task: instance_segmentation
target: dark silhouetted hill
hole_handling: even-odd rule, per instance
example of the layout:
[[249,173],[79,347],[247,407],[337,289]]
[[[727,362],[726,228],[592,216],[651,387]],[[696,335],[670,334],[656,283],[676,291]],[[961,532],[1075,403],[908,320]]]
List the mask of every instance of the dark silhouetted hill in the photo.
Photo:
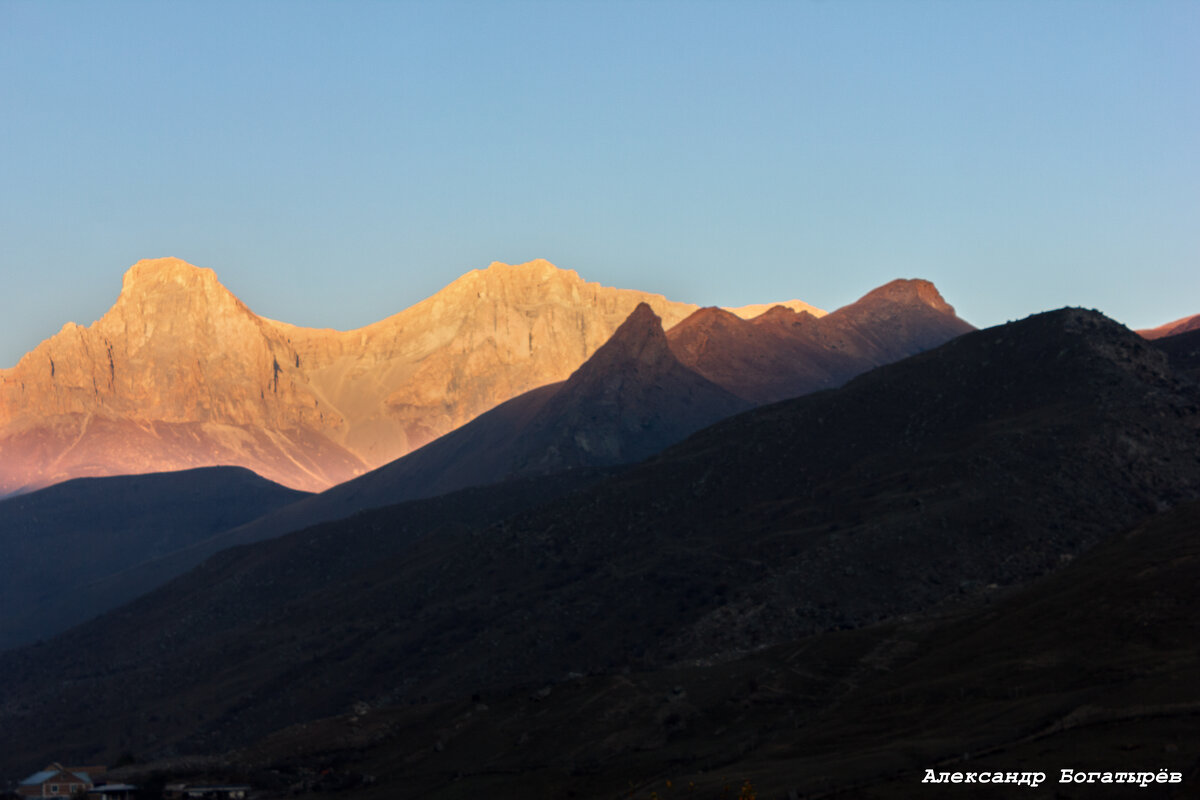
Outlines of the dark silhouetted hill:
[[212,535],[299,500],[306,494],[272,483],[241,467],[214,467],[168,473],[78,479],[0,502],[0,649],[47,637],[126,602],[141,592],[120,578],[127,570],[199,544]]
[[1195,380],[1200,381],[1200,330],[1187,332],[1159,338],[1153,340],[1153,345],[1157,348],[1166,353],[1173,368],[1179,373],[1189,376]]
[[[1100,796],[1191,797],[1200,774],[1200,729],[1193,723],[1200,706],[1200,624],[1192,612],[1200,598],[1200,505],[1192,503],[1158,515],[1104,543],[1043,581],[953,614],[809,636],[717,665],[686,664],[625,675],[579,675],[523,690],[430,704],[373,708],[291,727],[224,758],[231,768],[294,785],[349,786],[362,799],[503,796],[508,792],[587,799],[626,796],[672,798],[732,796],[748,779],[759,797],[913,798],[956,789],[921,783],[927,769],[948,773],[1044,772],[1048,775],[1038,790],[1077,800]],[[1145,787],[1061,784],[1061,771],[1177,773],[1180,783]],[[977,783],[960,796],[1008,798],[1016,791],[1010,783],[988,788]]]

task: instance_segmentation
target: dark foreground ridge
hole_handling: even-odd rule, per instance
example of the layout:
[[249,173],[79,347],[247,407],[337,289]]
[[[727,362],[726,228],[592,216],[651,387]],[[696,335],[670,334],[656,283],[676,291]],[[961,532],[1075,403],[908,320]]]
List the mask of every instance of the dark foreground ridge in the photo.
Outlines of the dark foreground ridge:
[[302,499],[306,494],[271,482],[246,469],[235,467],[211,467],[168,473],[76,479],[0,502],[0,650],[48,637],[136,597],[147,589],[128,575],[129,569],[199,545],[214,535]]
[[[515,785],[532,797],[730,798],[749,779],[761,798],[807,797],[912,798],[953,791],[955,796],[1009,798],[1019,791],[1006,776],[1044,774],[1040,790],[1062,799],[1133,795],[1131,785],[1061,784],[1061,770],[1174,772],[1180,783],[1137,788],[1137,797],[1191,798],[1200,779],[1200,727],[1200,658],[1193,644],[1198,631],[1192,610],[1200,599],[1200,504],[1187,504],[1115,537],[1028,590],[1000,593],[986,605],[928,620],[890,622],[853,631],[819,634],[712,666],[690,664],[622,675],[577,676],[520,691],[419,706],[365,709],[288,729],[222,759],[228,769],[295,786],[351,785],[357,798],[502,796]],[[996,786],[930,786],[922,782],[931,768],[936,775],[1005,774]]]
[[[501,524],[443,525],[430,516],[425,534],[408,539],[414,506],[384,510],[226,553],[140,601],[70,633],[72,647],[28,649],[0,657],[0,683],[12,690],[0,711],[0,753],[39,763],[49,755],[95,761],[128,750],[151,757],[243,747],[287,725],[343,713],[357,702],[375,710],[419,704],[443,727],[445,710],[475,694],[487,699],[577,680],[620,696],[622,681],[633,682],[632,716],[659,684],[621,675],[689,670],[696,686],[711,676],[711,692],[680,683],[701,711],[728,696],[752,710],[778,690],[801,695],[865,737],[926,735],[850,699],[875,662],[890,666],[892,649],[910,659],[909,638],[874,640],[873,625],[992,600],[1057,568],[1143,518],[1200,495],[1200,401],[1192,385],[1176,376],[1162,351],[1095,312],[1069,309],[962,336],[942,347],[859,377],[843,388],[751,411],[713,426],[647,462],[555,501],[508,512]],[[612,739],[592,760],[644,752],[626,765],[633,775],[662,775],[665,743],[699,717],[682,705],[655,723],[664,727],[641,744]],[[935,672],[925,667],[905,675],[919,697],[923,681],[993,668],[983,638]],[[774,662],[779,678],[734,687],[737,665],[790,649],[796,655]],[[749,735],[721,758],[750,767],[775,758],[762,733]],[[859,642],[840,656],[813,642]],[[1004,728],[987,715],[970,718],[983,732]],[[930,703],[960,687],[928,688]],[[743,729],[735,710],[721,735]],[[803,760],[807,751],[782,749],[778,758]],[[1058,713],[1037,701],[1027,711]],[[771,725],[798,724],[793,715]]]

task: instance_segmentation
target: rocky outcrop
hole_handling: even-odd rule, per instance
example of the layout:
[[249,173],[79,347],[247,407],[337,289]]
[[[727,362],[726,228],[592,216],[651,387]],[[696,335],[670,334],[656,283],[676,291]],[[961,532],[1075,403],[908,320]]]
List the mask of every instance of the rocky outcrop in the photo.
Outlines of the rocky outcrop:
[[233,463],[293,487],[316,488],[345,479],[365,468],[365,461],[335,442],[347,420],[323,402],[297,364],[297,353],[275,325],[258,317],[218,282],[214,273],[172,258],[139,262],[126,272],[120,296],[108,313],[88,328],[69,323],[0,376],[0,492],[49,484],[73,477],[161,471]]

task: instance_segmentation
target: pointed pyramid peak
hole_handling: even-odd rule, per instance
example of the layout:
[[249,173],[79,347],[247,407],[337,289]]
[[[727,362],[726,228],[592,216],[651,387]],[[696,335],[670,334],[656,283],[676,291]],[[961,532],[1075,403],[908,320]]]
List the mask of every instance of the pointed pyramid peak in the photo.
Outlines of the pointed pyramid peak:
[[641,302],[612,335],[574,374],[570,380],[582,379],[587,376],[606,375],[630,365],[657,367],[677,361],[670,349],[661,319],[646,302]]
[[643,301],[638,303],[634,310],[618,328],[609,341],[639,341],[649,337],[665,338],[661,319],[653,310],[649,304]]

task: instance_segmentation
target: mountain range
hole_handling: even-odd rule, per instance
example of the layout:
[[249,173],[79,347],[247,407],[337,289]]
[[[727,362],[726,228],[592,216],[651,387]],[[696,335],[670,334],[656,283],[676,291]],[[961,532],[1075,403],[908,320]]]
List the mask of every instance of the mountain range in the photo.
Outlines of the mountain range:
[[[1172,323],[1161,337],[1135,334],[1094,311],[1067,308],[976,332],[926,280],[896,280],[827,315],[802,303],[725,311],[594,286],[544,262],[474,271],[414,308],[357,332],[307,331],[254,316],[206,270],[166,259],[134,266],[115,308],[89,329],[70,326],[0,375],[0,451],[12,496],[0,502],[0,635],[19,647],[0,654],[0,774],[15,776],[50,761],[136,762],[115,775],[149,788],[169,779],[250,782],[269,796],[679,798],[841,796],[882,798],[924,796],[924,770],[1176,769],[1184,784],[1138,789],[1141,797],[1185,797],[1200,773],[1193,717],[1197,708],[1195,526],[1200,514],[1200,332]],[[172,467],[223,458],[241,466],[58,481],[74,472]],[[344,481],[311,497],[263,479],[242,466],[315,486]],[[1088,786],[1058,785],[1057,796],[1086,798]]]
[[[498,263],[463,275],[435,295],[380,322],[347,332],[297,327],[257,316],[221,284],[213,271],[170,258],[140,261],[125,273],[119,298],[103,317],[87,328],[71,323],[0,374],[0,494],[35,488],[75,477],[153,472],[213,465],[242,465],[275,482],[303,490],[321,490],[390,461],[459,426],[501,402],[543,384],[564,380],[612,335],[638,304],[645,301],[670,327],[696,310],[695,306],[636,291],[606,288],[541,260],[515,266]],[[825,313],[797,300],[788,304],[817,316]]]
[[[357,758],[413,764],[429,783],[410,782],[413,771],[395,766],[380,796],[473,796],[499,774],[530,775],[586,796],[603,796],[626,776],[647,780],[664,772],[707,774],[724,759],[772,758],[767,730],[887,696],[941,698],[945,688],[917,689],[929,667],[912,659],[912,640],[954,642],[963,636],[929,633],[936,615],[986,608],[1149,516],[1200,496],[1200,396],[1163,351],[1095,312],[1067,309],[955,338],[939,347],[869,372],[839,388],[751,410],[706,428],[654,457],[609,475],[570,469],[551,482],[528,478],[370,511],[253,545],[224,550],[195,571],[46,645],[0,654],[0,679],[11,697],[0,708],[1,749],[12,762],[35,760],[57,748],[91,760],[129,750],[151,758],[190,753],[271,753],[271,769],[299,769],[265,737],[288,726],[349,713],[337,721],[282,734],[343,771]],[[582,742],[571,733],[572,697],[618,696],[634,686],[634,707],[606,704],[619,719],[648,719]],[[455,746],[455,731],[474,729],[471,695],[494,700],[512,719],[487,744]],[[1059,712],[1036,704],[1003,731],[990,721],[977,736],[996,743],[1036,732]],[[908,684],[869,683],[884,694],[851,694],[876,668],[910,664]],[[689,685],[644,709],[644,689],[685,675]],[[819,655],[795,680],[778,671],[811,658],[755,655],[769,647]],[[917,748],[904,763],[912,770],[923,752],[943,754],[958,729],[946,721],[932,750]],[[353,754],[337,749],[348,729],[369,737]],[[525,731],[543,743],[525,758],[512,749]],[[776,677],[738,687],[728,676],[761,675],[764,662]],[[672,748],[716,728],[718,745]],[[1027,626],[1016,622],[1004,629],[1016,654]],[[533,711],[554,707],[565,696],[561,723]],[[897,762],[875,758],[873,775],[887,775]],[[815,707],[777,693],[813,693]],[[1013,713],[1000,695],[988,715]],[[455,789],[455,773],[479,776]]]
[[[649,303],[639,303],[618,330],[565,381],[544,385],[510,399],[459,428],[397,460],[308,499],[262,507],[262,516],[250,515],[220,530],[207,527],[205,537],[165,538],[114,480],[111,493],[96,492],[70,500],[77,527],[68,533],[51,524],[40,539],[69,535],[91,549],[91,565],[108,565],[96,572],[71,571],[45,561],[13,560],[0,573],[23,600],[0,611],[0,629],[9,629],[0,644],[10,646],[52,634],[162,584],[223,548],[273,536],[369,508],[523,476],[546,475],[568,469],[617,465],[644,459],[705,426],[758,404],[834,386],[872,367],[928,348],[971,329],[926,281],[895,281],[822,318],[780,305],[749,321],[717,308],[699,309],[667,333]],[[17,530],[32,530],[26,503],[4,505]],[[132,520],[126,529],[112,530],[101,523],[90,529],[83,519],[105,520],[123,515]],[[168,509],[177,490],[165,481],[155,489],[155,502]],[[153,553],[142,553],[137,544],[151,536],[159,543]],[[109,418],[106,425],[139,426],[137,420]],[[189,487],[191,502],[203,496],[202,482]],[[279,432],[250,426],[255,436],[270,437]],[[187,277],[195,268],[167,265]],[[73,581],[76,590],[63,594],[61,586]],[[560,279],[561,270],[544,273]]]

